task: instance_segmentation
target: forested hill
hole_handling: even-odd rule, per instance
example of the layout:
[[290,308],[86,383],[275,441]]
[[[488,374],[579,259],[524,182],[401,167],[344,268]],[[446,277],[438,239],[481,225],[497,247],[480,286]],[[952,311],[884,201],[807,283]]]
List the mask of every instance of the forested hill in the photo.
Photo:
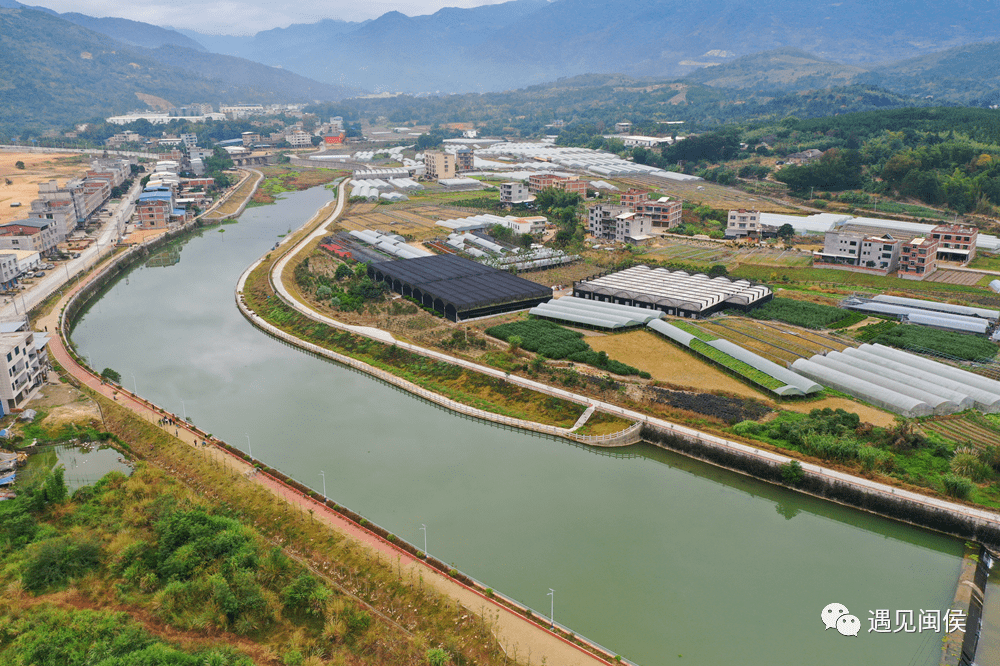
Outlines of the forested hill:
[[636,132],[663,133],[663,121],[687,121],[686,129],[711,128],[723,123],[793,115],[806,118],[878,109],[887,109],[929,105],[930,101],[903,96],[868,86],[855,86],[799,93],[765,93],[721,89],[683,81],[640,79],[619,75],[594,74],[564,79],[551,83],[508,92],[424,97],[401,95],[393,97],[352,99],[307,108],[323,117],[336,114],[350,120],[384,116],[391,122],[447,123],[460,122],[476,123],[485,134],[522,136],[559,131],[548,126],[556,120],[565,122],[564,133],[578,126],[610,130],[616,121],[631,120]]
[[152,50],[129,46],[45,12],[20,8],[0,8],[0,104],[0,134],[19,133],[27,128],[61,127],[93,117],[112,115],[143,107],[135,93],[154,95],[178,105],[191,102],[223,103],[240,101],[270,103],[340,99],[347,92],[341,87],[318,83],[291,73],[235,58],[218,56],[176,47]]

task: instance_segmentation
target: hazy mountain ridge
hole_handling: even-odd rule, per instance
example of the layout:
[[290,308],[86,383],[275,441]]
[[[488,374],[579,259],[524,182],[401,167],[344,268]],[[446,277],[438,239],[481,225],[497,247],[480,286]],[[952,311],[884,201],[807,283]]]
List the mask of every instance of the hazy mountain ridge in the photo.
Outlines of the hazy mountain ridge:
[[[804,50],[816,57],[869,69],[876,64],[921,56],[936,50],[1000,39],[1000,5],[989,0],[963,0],[945,5],[928,1],[890,0],[874,5],[862,0],[846,0],[832,5],[808,6],[793,0],[705,0],[695,3],[672,0],[520,0],[468,9],[445,9],[427,16],[408,17],[392,11],[366,23],[324,22],[262,32],[244,41],[236,55],[249,57],[321,80],[353,83],[359,87],[416,92],[456,92],[512,89],[587,72],[620,72],[640,76],[681,76],[696,70],[697,63],[726,61],[709,52],[727,52],[739,56],[788,47]],[[817,80],[833,75],[833,64],[828,71],[816,70]],[[188,33],[210,48],[213,40]]]
[[206,50],[200,43],[175,31],[146,23],[120,18],[97,18],[78,13],[64,13],[59,15],[59,17],[93,31],[107,35],[120,42],[146,48],[156,48],[166,45],[173,45],[202,51]]
[[5,101],[0,107],[0,128],[7,130],[35,127],[61,126],[96,116],[106,116],[144,107],[135,93],[144,93],[167,99],[176,104],[198,101],[214,103],[231,102],[285,103],[296,101],[332,100],[345,96],[347,90],[253,62],[171,46],[149,49],[130,46],[46,12],[30,9],[0,9],[0,97]]

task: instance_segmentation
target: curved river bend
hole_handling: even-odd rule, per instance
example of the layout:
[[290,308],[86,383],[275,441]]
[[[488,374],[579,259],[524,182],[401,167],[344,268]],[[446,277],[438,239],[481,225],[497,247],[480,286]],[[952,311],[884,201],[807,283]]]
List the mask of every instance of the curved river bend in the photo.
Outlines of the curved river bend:
[[[113,367],[146,398],[182,415],[233,445],[245,448],[248,436],[255,456],[319,490],[325,471],[329,496],[421,547],[426,523],[429,553],[548,615],[550,587],[555,589],[555,620],[644,666],[679,664],[770,666],[779,664],[911,666],[939,663],[940,634],[868,634],[869,610],[946,609],[954,596],[961,556],[961,542],[770,486],[643,444],[613,454],[461,419],[378,382],[283,345],[257,331],[239,315],[232,298],[239,274],[291,228],[297,228],[332,196],[328,190],[318,188],[288,195],[274,206],[247,209],[238,224],[212,229],[174,245],[113,283],[82,317],[72,337],[97,368]],[[820,610],[832,601],[844,604],[861,620],[861,635],[849,638],[822,627]]]

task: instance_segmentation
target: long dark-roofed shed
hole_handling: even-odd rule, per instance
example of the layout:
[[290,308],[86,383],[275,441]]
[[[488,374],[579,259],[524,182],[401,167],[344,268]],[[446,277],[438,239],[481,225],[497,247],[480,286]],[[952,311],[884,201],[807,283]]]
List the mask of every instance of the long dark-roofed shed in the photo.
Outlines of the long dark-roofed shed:
[[436,310],[452,321],[456,321],[532,307],[551,298],[551,289],[500,270],[453,255],[436,255],[432,256],[373,263],[368,266],[368,275],[373,281],[384,282],[395,292],[414,298],[425,306]]

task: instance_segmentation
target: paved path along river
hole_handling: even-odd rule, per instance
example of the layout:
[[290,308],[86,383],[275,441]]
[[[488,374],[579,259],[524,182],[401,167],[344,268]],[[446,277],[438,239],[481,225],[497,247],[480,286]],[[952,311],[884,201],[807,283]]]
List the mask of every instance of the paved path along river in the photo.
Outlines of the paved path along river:
[[287,196],[275,206],[251,208],[222,234],[212,229],[175,246],[181,261],[169,267],[136,268],[110,287],[82,318],[72,337],[97,367],[113,367],[144,396],[180,414],[183,409],[198,425],[241,448],[250,434],[254,455],[317,489],[325,470],[329,496],[420,546],[426,525],[430,553],[547,614],[549,587],[556,590],[555,619],[645,666],[690,662],[758,666],[787,663],[908,665],[937,663],[940,636],[929,634],[842,636],[823,630],[819,611],[834,600],[846,604],[866,625],[869,609],[946,608],[954,594],[962,545],[956,541],[777,488],[645,445],[608,452],[464,420],[362,375],[287,347],[255,330],[233,307],[233,288],[244,269],[329,200],[329,191],[317,189]]

